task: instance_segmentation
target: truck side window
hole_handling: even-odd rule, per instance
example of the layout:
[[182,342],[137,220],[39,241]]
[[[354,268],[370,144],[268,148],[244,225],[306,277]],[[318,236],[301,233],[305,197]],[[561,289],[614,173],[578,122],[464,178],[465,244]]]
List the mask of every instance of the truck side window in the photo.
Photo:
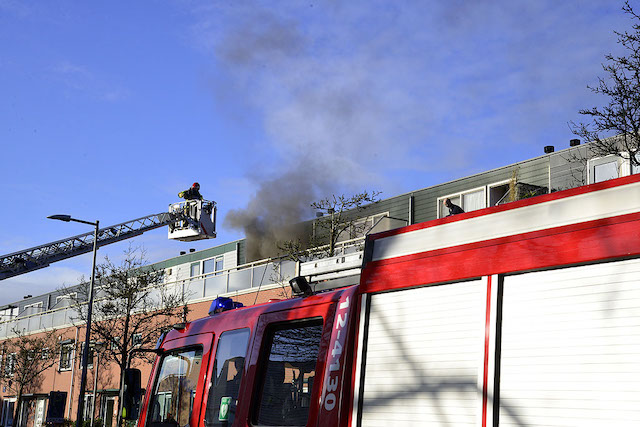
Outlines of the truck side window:
[[241,380],[243,376],[247,345],[250,333],[249,328],[228,331],[221,334],[218,342],[205,415],[205,426],[228,426],[233,424]]
[[322,333],[322,319],[301,323],[282,325],[271,328],[267,334],[267,353],[263,361],[260,365],[262,379],[260,389],[258,411],[254,421],[260,425],[297,426],[303,426],[307,423],[319,346]]
[[156,383],[151,398],[149,427],[175,427],[189,425],[198,380],[202,363],[202,348],[182,349],[170,352],[163,357]]

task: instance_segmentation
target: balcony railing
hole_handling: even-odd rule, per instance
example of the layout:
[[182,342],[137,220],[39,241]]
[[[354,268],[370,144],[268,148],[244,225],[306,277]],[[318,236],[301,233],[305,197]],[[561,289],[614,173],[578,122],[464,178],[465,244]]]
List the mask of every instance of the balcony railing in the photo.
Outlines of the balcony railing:
[[[268,288],[275,286],[288,286],[288,280],[300,273],[300,265],[296,262],[284,259],[265,259],[231,268],[178,280],[164,283],[160,286],[167,288],[177,287],[187,302],[195,302],[210,299],[227,294],[254,290],[259,287]],[[53,329],[72,326],[80,322],[77,313],[78,307],[65,304],[58,304],[56,308],[45,311],[35,312],[24,312],[14,319],[0,322],[0,339],[8,338],[14,335],[13,330],[18,330],[31,333],[46,329]],[[350,259],[362,249],[363,237],[337,243],[335,255],[346,256]],[[312,264],[304,267],[306,274],[314,274]],[[96,301],[101,300],[99,288],[96,292]],[[321,263],[325,270],[325,265]]]

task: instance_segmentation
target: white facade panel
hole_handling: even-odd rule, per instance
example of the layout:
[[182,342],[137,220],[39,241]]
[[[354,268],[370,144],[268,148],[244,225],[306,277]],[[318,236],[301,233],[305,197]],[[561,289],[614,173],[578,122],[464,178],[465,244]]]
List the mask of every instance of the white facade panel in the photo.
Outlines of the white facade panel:
[[531,273],[505,278],[503,304],[500,386],[500,426],[640,426],[640,259],[618,262]]
[[477,280],[452,284],[426,287],[372,295],[370,308],[365,367],[365,379],[361,397],[363,406],[362,426],[425,426],[477,426],[479,401],[483,398],[480,382],[484,331],[484,308],[486,304],[486,288],[484,280]]
[[233,251],[224,253],[223,264],[223,268],[225,269],[229,269],[237,267],[237,251]]
[[637,212],[640,205],[640,181],[630,184],[582,194],[518,208],[439,225],[420,229],[412,232],[389,236],[375,240],[372,257],[373,261],[413,254],[502,237],[595,220]]

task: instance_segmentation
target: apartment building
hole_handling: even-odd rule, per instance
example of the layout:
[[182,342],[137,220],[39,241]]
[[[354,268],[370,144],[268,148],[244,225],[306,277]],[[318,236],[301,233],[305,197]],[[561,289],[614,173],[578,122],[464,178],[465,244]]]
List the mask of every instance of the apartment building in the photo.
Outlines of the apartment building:
[[[244,239],[217,245],[201,251],[186,251],[173,258],[155,261],[151,267],[164,273],[161,286],[169,286],[180,289],[190,308],[187,321],[206,316],[212,300],[219,296],[231,297],[247,306],[290,296],[287,281],[297,275],[306,275],[317,291],[354,284],[359,281],[363,242],[365,235],[440,218],[449,214],[443,202],[447,198],[468,212],[521,199],[637,173],[640,169],[623,156],[590,157],[588,145],[573,139],[567,148],[557,151],[552,147],[544,147],[544,154],[535,158],[384,199],[349,214],[357,216],[358,230],[342,235],[335,254],[329,258],[312,258],[302,261],[276,257],[251,261],[247,256],[248,242]],[[41,426],[45,421],[50,391],[67,392],[64,411],[66,417],[74,419],[77,407],[81,349],[84,335],[83,326],[77,319],[73,289],[55,290],[43,295],[31,296],[0,307],[0,343],[13,337],[15,329],[34,335],[55,328],[61,349],[54,367],[45,372],[41,384],[23,396],[20,403],[4,386],[1,392],[0,426],[10,426],[14,411],[19,411],[19,425]],[[85,419],[100,418],[105,426],[115,425],[118,398],[118,373],[116,367],[99,363],[100,349],[92,342],[93,348],[85,397]],[[2,369],[9,373],[11,355],[2,353]],[[151,366],[142,364],[143,375],[148,375]]]

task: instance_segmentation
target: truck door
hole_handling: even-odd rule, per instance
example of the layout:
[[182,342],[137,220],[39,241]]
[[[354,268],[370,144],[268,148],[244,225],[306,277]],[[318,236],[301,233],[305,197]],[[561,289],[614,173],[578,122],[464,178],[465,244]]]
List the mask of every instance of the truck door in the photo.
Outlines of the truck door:
[[204,424],[208,427],[225,427],[233,425],[236,416],[241,387],[245,369],[245,361],[250,334],[249,327],[222,332],[219,336],[216,346],[215,360],[208,376],[209,380],[205,391],[208,397],[206,406]]
[[148,399],[149,403],[146,414],[146,425],[150,427],[164,427],[193,426],[198,425],[202,401],[202,394],[196,391],[204,389],[205,375],[207,368],[207,363],[210,357],[213,334],[200,334],[170,341],[163,346],[164,352],[153,373],[154,383]]
[[303,426],[315,424],[316,417],[321,375],[324,364],[324,356],[331,331],[325,331],[325,319],[333,309],[330,303],[315,306],[295,309],[262,315],[259,320],[256,336],[261,338],[261,343],[252,349],[250,371],[249,377],[253,379],[253,394],[248,423],[255,425]]

